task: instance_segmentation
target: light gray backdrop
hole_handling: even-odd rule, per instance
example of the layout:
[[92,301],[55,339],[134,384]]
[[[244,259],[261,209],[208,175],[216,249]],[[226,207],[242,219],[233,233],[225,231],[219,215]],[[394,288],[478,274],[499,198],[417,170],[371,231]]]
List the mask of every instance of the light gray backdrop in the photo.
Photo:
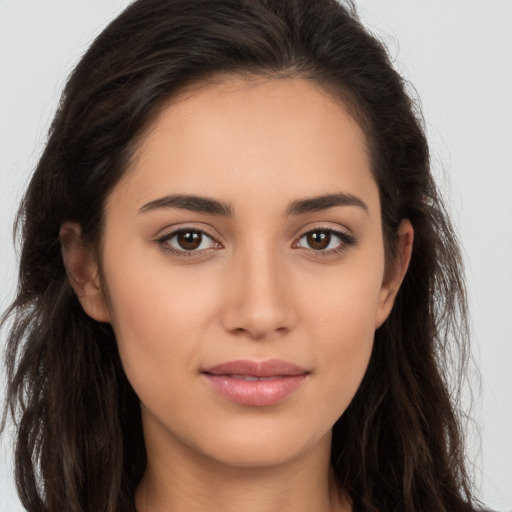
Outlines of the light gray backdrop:
[[[360,12],[366,23],[386,41],[400,70],[414,84],[421,99],[438,175],[465,247],[474,329],[474,353],[482,373],[482,389],[473,388],[477,398],[474,414],[481,426],[481,450],[473,437],[470,456],[477,465],[481,498],[496,510],[512,510],[512,96],[512,0],[359,0]],[[11,227],[17,204],[40,152],[66,76],[95,35],[128,4],[129,0],[0,0],[0,309],[4,310],[15,288],[16,259],[11,242]],[[0,512],[18,512],[22,510],[15,496],[8,442],[4,439],[0,447]]]

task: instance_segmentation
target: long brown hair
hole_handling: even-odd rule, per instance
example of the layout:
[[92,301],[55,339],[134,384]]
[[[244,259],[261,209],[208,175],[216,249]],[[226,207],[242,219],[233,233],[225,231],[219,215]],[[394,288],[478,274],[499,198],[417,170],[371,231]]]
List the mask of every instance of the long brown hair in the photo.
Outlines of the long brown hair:
[[383,46],[363,28],[352,5],[328,0],[137,0],[106,28],[87,51],[67,83],[43,153],[20,208],[17,225],[22,247],[18,294],[3,320],[9,327],[6,363],[8,382],[7,405],[17,426],[15,453],[16,478],[21,501],[30,512],[123,512],[134,510],[133,493],[145,470],[146,458],[138,399],[123,373],[112,328],[86,316],[67,280],[61,256],[59,229],[64,220],[78,222],[87,241],[96,245],[101,237],[104,200],[125,172],[138,140],[165,101],[189,85],[227,74],[301,78],[316,82],[344,102],[364,130],[370,147],[372,170],[380,191],[383,229],[388,262],[393,258],[396,228],[405,217],[411,221],[415,234],[412,260],[389,319],[377,331],[371,361],[359,391],[333,429],[331,459],[338,485],[350,495],[356,511],[453,512],[471,507],[472,490],[465,466],[462,430],[449,382],[459,380],[467,357],[467,328],[465,291],[458,244],[430,172],[428,147],[416,106],[406,94],[404,81],[392,66]]

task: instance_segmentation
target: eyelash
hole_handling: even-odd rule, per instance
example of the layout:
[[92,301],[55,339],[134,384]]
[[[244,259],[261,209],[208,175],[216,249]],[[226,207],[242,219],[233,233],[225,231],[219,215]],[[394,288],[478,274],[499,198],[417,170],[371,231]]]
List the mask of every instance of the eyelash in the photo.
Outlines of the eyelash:
[[[211,234],[201,229],[195,228],[188,228],[180,228],[169,233],[167,233],[157,239],[156,242],[161,249],[175,256],[182,257],[190,257],[210,249],[223,247]],[[181,234],[185,234],[187,233],[200,234],[207,237],[212,240],[217,247],[213,247],[199,251],[191,251],[175,249],[168,244],[172,239]]]
[[[156,242],[161,249],[172,255],[180,257],[191,257],[212,249],[222,248],[222,245],[210,233],[198,228],[179,228],[177,230],[167,233],[156,239]],[[325,257],[338,255],[344,252],[350,247],[356,245],[357,241],[355,237],[347,233],[331,228],[317,227],[301,234],[291,247],[298,249],[303,249],[311,253],[315,257]],[[199,234],[209,238],[217,246],[199,250],[193,250],[189,251],[176,249],[170,246],[169,242],[178,235],[188,233]],[[316,250],[311,248],[301,247],[298,245],[301,240],[313,233],[326,233],[332,236],[334,235],[339,241],[339,245],[335,248],[327,250]]]
[[[293,247],[299,249],[304,249],[311,252],[314,257],[326,257],[339,255],[351,247],[356,245],[357,241],[354,236],[343,231],[325,227],[316,227],[301,234],[297,241],[293,243]],[[303,248],[298,246],[298,243],[304,238],[313,233],[326,233],[337,238],[339,242],[337,247],[327,250],[317,250],[310,248]]]

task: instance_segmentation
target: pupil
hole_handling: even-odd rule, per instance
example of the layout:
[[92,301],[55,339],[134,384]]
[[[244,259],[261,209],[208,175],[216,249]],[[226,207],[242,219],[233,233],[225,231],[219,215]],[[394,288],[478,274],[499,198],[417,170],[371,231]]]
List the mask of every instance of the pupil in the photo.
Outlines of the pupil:
[[318,250],[325,249],[330,244],[331,235],[329,232],[321,231],[317,231],[307,235],[307,241],[311,248]]
[[202,236],[200,233],[190,232],[184,232],[177,235],[178,242],[181,247],[186,250],[190,250],[198,248],[200,245],[202,240]]

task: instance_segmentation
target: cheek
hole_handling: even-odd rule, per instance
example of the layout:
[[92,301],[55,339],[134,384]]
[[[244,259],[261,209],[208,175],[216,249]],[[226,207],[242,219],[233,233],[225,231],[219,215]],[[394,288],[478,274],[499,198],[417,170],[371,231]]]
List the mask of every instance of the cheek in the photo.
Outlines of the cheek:
[[206,314],[213,301],[212,295],[215,289],[211,282],[211,272],[206,268],[202,269],[192,265],[181,265],[171,264],[167,254],[141,243],[137,240],[131,243],[128,239],[119,243],[111,236],[112,243],[105,249],[104,258],[110,309],[113,319],[113,325],[118,335],[128,336],[149,344],[157,342],[159,338],[171,338],[175,329],[178,335],[181,327],[186,327],[189,332],[197,323],[198,315]]
[[328,387],[332,392],[335,400],[341,400],[342,409],[346,408],[356,391],[366,371],[372,350],[374,338],[374,315],[359,306],[353,299],[342,308],[343,304],[339,304],[339,308],[332,307],[329,328],[322,329],[322,335],[319,342],[318,354],[321,359],[320,366],[327,370],[326,376],[330,383]]
[[308,319],[308,338],[315,340],[315,355],[318,367],[325,369],[326,386],[324,390],[323,399],[331,405],[330,410],[335,412],[331,419],[335,421],[343,413],[355,394],[365,374],[372,352],[375,330],[375,320],[379,307],[379,296],[383,267],[375,264],[360,271],[354,268],[349,272],[340,272],[339,277],[325,282],[323,293],[316,292],[309,302],[309,313],[302,316]]
[[315,328],[322,329],[325,333],[327,339],[337,339],[347,345],[357,347],[359,340],[372,339],[375,328],[375,319],[379,309],[379,300],[384,266],[379,258],[363,258],[357,255],[357,265],[345,265],[332,272],[327,272],[319,279],[313,279],[299,291],[301,304],[306,307],[302,313],[303,318],[309,321],[311,329]]
[[371,328],[363,329],[359,324],[356,328],[341,321],[337,327],[336,333],[329,333],[332,337],[326,338],[321,348],[322,360],[319,365],[324,371],[325,380],[321,396],[325,406],[324,410],[328,417],[326,423],[331,426],[342,416],[354,397],[362,381],[367,369],[372,352],[374,337],[374,332]]
[[200,287],[201,276],[191,276],[184,272],[169,272],[169,266],[146,260],[146,264],[142,265],[135,252],[133,257],[111,254],[108,261],[115,261],[117,265],[105,268],[108,285],[108,294],[111,319],[124,369],[129,381],[144,402],[144,391],[164,387],[170,390],[175,388],[174,384],[180,373],[173,368],[187,371],[196,367],[198,331],[210,315],[215,304],[214,286]]

